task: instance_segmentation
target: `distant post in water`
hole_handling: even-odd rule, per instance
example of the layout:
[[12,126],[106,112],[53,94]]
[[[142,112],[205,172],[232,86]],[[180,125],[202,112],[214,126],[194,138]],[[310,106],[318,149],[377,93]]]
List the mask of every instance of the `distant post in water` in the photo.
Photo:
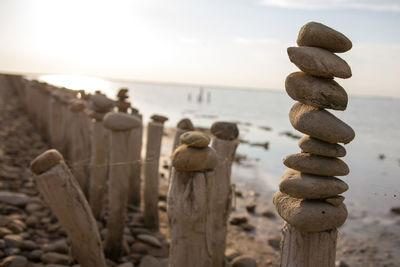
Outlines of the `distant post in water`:
[[158,229],[159,225],[158,210],[158,202],[159,168],[159,161],[162,137],[163,133],[163,123],[169,118],[159,115],[154,115],[150,118],[154,121],[149,122],[147,132],[147,136],[146,153],[144,175],[145,180],[144,183],[144,220],[146,227],[153,229]]
[[109,170],[109,205],[107,223],[107,232],[105,240],[105,252],[107,257],[115,260],[121,255],[122,249],[123,234],[126,211],[128,202],[129,184],[130,162],[128,161],[130,141],[130,133],[133,128],[139,127],[140,121],[127,114],[110,112],[105,115],[103,122],[104,127],[110,130],[110,147]]
[[111,110],[114,105],[112,100],[108,99],[106,96],[97,92],[92,96],[90,98],[90,109],[89,116],[92,120],[91,125],[91,149],[90,170],[89,193],[89,202],[95,218],[99,220],[102,216],[105,191],[108,174],[109,140],[109,130],[105,128],[102,123],[105,113]]
[[299,140],[300,153],[289,155],[282,161],[288,168],[283,175],[279,183],[279,192],[275,193],[273,201],[278,213],[285,221],[281,246],[281,267],[288,267],[294,266],[301,267],[315,266],[324,267],[331,267],[335,266],[337,230],[345,221],[347,217],[347,209],[343,202],[344,197],[339,195],[348,189],[348,184],[333,176],[343,176],[349,173],[348,167],[339,157],[345,156],[346,152],[345,148],[337,143],[346,144],[353,140],[355,136],[353,129],[325,109],[345,110],[347,106],[347,95],[345,91],[333,78],[351,78],[351,70],[347,63],[334,53],[346,52],[352,48],[352,42],[342,34],[320,23],[310,22],[301,28],[297,41],[298,47],[288,47],[288,54],[291,61],[303,71],[290,74],[286,79],[285,86],[289,96],[297,101],[290,110],[289,118],[293,128],[307,135]]
[[43,153],[31,162],[31,170],[35,177],[37,188],[65,230],[72,245],[72,253],[78,262],[83,267],[90,267],[94,266],[105,267],[106,265],[103,253],[102,245],[96,222],[92,214],[91,210],[79,185],[65,163],[62,156],[57,150],[52,149]]
[[213,205],[211,197],[213,188],[214,176],[213,171],[217,164],[217,156],[215,150],[207,145],[210,141],[209,137],[200,132],[186,132],[181,137],[181,141],[182,145],[175,150],[172,156],[173,173],[167,199],[167,211],[170,230],[171,241],[169,253],[169,267],[176,267],[186,266],[199,267],[212,266],[212,256],[213,252],[212,241],[213,238],[211,206]]
[[231,212],[232,197],[231,174],[231,170],[235,155],[236,150],[239,143],[237,139],[239,132],[236,123],[224,122],[215,122],[211,128],[211,132],[214,136],[212,147],[216,152],[218,161],[215,170],[215,179],[211,198],[213,205],[211,206],[213,221],[213,262],[212,266],[217,267],[224,266],[227,230],[227,224],[229,216]]

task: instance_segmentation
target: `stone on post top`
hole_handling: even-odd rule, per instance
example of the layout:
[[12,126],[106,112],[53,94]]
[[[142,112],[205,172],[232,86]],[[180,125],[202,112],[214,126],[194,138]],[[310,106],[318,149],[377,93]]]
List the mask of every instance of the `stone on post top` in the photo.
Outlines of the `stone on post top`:
[[73,112],[78,112],[84,110],[86,107],[85,101],[84,101],[80,99],[71,99],[73,100],[69,101],[69,110]]
[[97,121],[102,121],[106,113],[97,112],[93,110],[88,110],[87,113],[89,117],[96,120]]
[[197,131],[189,131],[184,133],[180,136],[180,140],[181,144],[185,144],[190,147],[203,148],[208,146],[210,142],[210,138],[205,134],[201,132]]
[[114,102],[110,99],[108,98],[104,95],[99,92],[96,92],[94,95],[90,96],[91,106],[91,108],[95,110],[96,111],[105,113],[110,111],[114,106]]
[[30,169],[34,174],[38,175],[49,170],[60,162],[63,161],[63,156],[55,149],[51,149],[44,152],[38,156],[32,161],[30,165]]
[[150,117],[154,122],[158,122],[162,124],[166,121],[168,120],[168,118],[164,116],[157,114],[155,114]]
[[216,166],[217,162],[217,157],[216,153],[214,149],[210,147],[200,148],[190,147],[184,144],[177,148],[174,152],[172,156],[172,164],[174,168],[178,171],[209,171],[213,170]]
[[117,98],[121,101],[123,101],[129,97],[127,94],[128,93],[128,89],[126,88],[120,88],[120,89],[117,94]]
[[109,112],[104,116],[103,121],[103,126],[108,129],[114,131],[127,131],[140,126],[141,124],[140,120],[128,114],[117,112]]
[[311,200],[295,198],[279,191],[274,194],[273,201],[277,211],[282,218],[297,229],[303,232],[321,232],[334,229],[340,227],[345,221],[347,217],[347,211],[346,206],[342,203],[337,206],[328,203],[323,200]]
[[352,48],[352,43],[346,36],[339,32],[323,24],[315,22],[309,22],[300,29],[297,41],[298,46],[306,46],[319,47],[330,51],[336,53],[346,52]]
[[220,139],[227,140],[234,140],[238,137],[239,133],[238,127],[237,127],[236,123],[226,122],[215,122],[211,127],[211,133],[215,136]]
[[194,127],[190,119],[186,118],[181,119],[178,123],[177,126],[178,129],[193,131],[194,129]]

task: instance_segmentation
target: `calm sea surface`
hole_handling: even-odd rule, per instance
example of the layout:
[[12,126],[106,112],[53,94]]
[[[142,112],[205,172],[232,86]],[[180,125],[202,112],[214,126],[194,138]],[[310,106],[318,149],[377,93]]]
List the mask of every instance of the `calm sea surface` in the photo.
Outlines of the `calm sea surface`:
[[[241,144],[238,149],[238,153],[248,155],[252,167],[235,165],[233,171],[233,179],[239,187],[243,185],[260,193],[269,193],[277,190],[277,184],[285,168],[281,160],[285,155],[301,152],[297,145],[297,140],[281,134],[286,130],[298,135],[303,135],[293,129],[288,118],[288,113],[294,102],[285,92],[204,88],[203,101],[198,103],[199,87],[139,84],[133,83],[117,83],[113,82],[107,94],[114,98],[119,87],[129,87],[131,103],[140,110],[146,120],[154,113],[166,114],[170,119],[165,125],[174,126],[183,117],[189,117],[196,126],[210,127],[213,122],[223,120],[239,122],[240,138],[255,143],[262,143],[269,142],[269,149],[245,144]],[[353,127],[356,133],[356,138],[349,144],[345,146],[347,154],[344,160],[349,166],[351,171],[349,175],[343,178],[351,188],[344,194],[350,214],[366,213],[371,217],[389,217],[391,207],[400,205],[400,100],[396,99],[370,98],[350,96],[348,107],[347,111],[333,112],[338,117]],[[271,127],[270,131],[260,127]],[[384,159],[378,158],[382,153]]]

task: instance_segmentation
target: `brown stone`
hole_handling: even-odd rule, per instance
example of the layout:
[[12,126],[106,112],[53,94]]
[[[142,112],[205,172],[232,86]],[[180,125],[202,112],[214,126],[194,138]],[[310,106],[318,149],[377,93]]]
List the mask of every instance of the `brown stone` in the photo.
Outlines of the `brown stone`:
[[215,122],[211,127],[211,133],[217,137],[217,138],[225,140],[234,140],[238,137],[239,133],[238,127],[237,127],[236,123],[226,122]]
[[290,168],[306,173],[318,175],[329,176],[343,176],[349,174],[349,169],[346,163],[341,160],[337,158],[333,158],[314,155],[307,153],[299,153],[286,156],[283,160],[284,165]]
[[32,161],[30,165],[30,169],[34,174],[38,175],[50,169],[56,165],[61,161],[63,160],[63,156],[56,150],[55,149],[51,149],[44,152],[38,156]]
[[98,121],[102,121],[106,113],[103,113],[97,112],[93,110],[89,110],[88,113],[88,115],[89,117],[94,119]]
[[343,203],[336,207],[327,203],[323,200],[308,200],[295,198],[281,192],[276,192],[274,195],[273,202],[279,215],[290,224],[303,232],[322,232],[340,227],[345,222],[348,213],[346,207]]
[[291,98],[304,104],[313,106],[319,108],[325,108],[337,110],[345,110],[347,106],[348,98],[346,91],[335,81],[332,79],[320,78],[309,75],[303,72],[295,72],[287,76],[285,83],[286,91]]
[[292,169],[287,169],[284,173],[279,183],[279,187],[280,191],[289,195],[296,198],[313,199],[322,199],[332,197],[342,193],[348,190],[348,185],[343,181],[335,177],[327,176],[321,176],[302,173],[296,170]]
[[308,46],[319,47],[336,53],[345,52],[352,48],[352,43],[346,36],[339,32],[323,24],[315,22],[309,22],[303,26],[300,30],[297,40],[297,44],[300,46]]
[[191,131],[183,133],[180,137],[180,140],[181,144],[185,144],[189,146],[190,147],[203,148],[208,146],[210,142],[210,138],[205,134],[201,132],[197,131]]
[[194,130],[194,127],[190,119],[187,118],[183,118],[185,119],[182,119],[178,122],[177,127],[178,128],[183,130],[187,130],[192,131]]
[[293,106],[290,111],[289,116],[290,121],[293,127],[297,130],[303,133],[327,142],[332,143],[348,143],[354,139],[355,134],[352,128],[332,114],[330,112],[297,102]]
[[331,144],[309,136],[303,136],[299,141],[298,143],[303,152],[309,153],[322,156],[331,157],[343,157],[346,155],[346,151],[344,147],[338,144]]
[[320,48],[314,47],[289,47],[287,50],[289,57],[290,61],[296,65],[300,69],[308,74],[320,77],[329,78],[337,77],[342,78],[350,78],[352,74],[351,70],[348,64],[342,59],[338,56],[326,50]]
[[93,109],[96,111],[105,113],[111,110],[114,106],[114,102],[110,99],[106,97],[106,96],[102,94],[97,92],[97,93],[91,96],[90,99],[93,105]]
[[126,131],[135,128],[139,127],[141,125],[141,121],[133,116],[128,114],[122,113],[112,112],[108,112],[104,117],[103,122],[103,126],[108,129],[114,131]]
[[168,120],[168,117],[163,116],[158,114],[155,114],[151,116],[151,118],[153,121],[163,123]]
[[217,158],[215,150],[211,147],[199,148],[188,147],[187,145],[180,145],[174,152],[172,156],[172,164],[174,168],[178,171],[202,171],[213,170],[216,166],[217,162]]
[[80,99],[74,99],[69,102],[69,110],[73,112],[78,112],[84,110],[86,107],[85,101],[84,101]]
[[337,195],[339,196],[336,196],[325,199],[326,202],[336,207],[340,206],[343,202],[345,198],[343,196]]

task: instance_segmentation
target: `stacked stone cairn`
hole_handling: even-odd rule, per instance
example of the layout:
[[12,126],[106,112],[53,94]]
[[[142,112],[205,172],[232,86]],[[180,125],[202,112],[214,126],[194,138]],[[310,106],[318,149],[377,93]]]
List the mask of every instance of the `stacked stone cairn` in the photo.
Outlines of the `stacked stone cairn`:
[[128,89],[126,88],[121,88],[118,92],[117,96],[118,100],[116,101],[116,105],[118,109],[119,112],[127,113],[128,109],[131,107],[131,103],[126,100],[129,98],[128,93]]
[[279,191],[274,196],[274,204],[279,214],[285,221],[281,247],[282,253],[281,266],[334,266],[337,234],[336,228],[341,226],[347,218],[347,209],[343,202],[344,197],[339,195],[348,189],[348,185],[343,181],[333,176],[343,176],[349,174],[349,168],[339,157],[345,156],[347,150],[337,143],[348,144],[355,136],[353,129],[325,109],[346,110],[348,100],[346,92],[333,78],[350,78],[352,74],[349,65],[334,53],[348,52],[352,46],[351,41],[341,33],[322,24],[314,22],[309,22],[301,28],[297,41],[298,47],[289,47],[287,51],[290,59],[301,71],[292,73],[287,77],[285,83],[286,91],[290,97],[297,101],[290,110],[289,117],[293,128],[307,135],[299,139],[299,146],[303,152],[286,156],[282,162],[289,168],[284,173],[279,183]]

